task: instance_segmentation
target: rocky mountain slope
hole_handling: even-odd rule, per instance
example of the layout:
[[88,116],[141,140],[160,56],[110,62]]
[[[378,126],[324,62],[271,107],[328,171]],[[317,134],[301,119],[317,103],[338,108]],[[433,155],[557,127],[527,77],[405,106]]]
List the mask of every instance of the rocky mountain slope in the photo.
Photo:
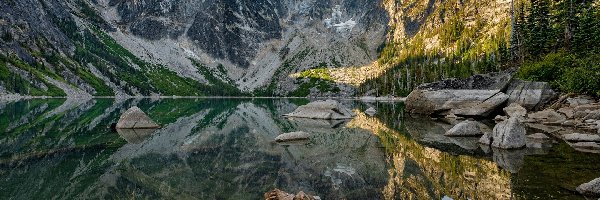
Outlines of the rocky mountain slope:
[[[500,32],[506,30],[507,2],[486,0],[482,2],[421,0],[403,2],[387,0],[379,1],[357,0],[303,0],[299,1],[283,0],[238,1],[222,0],[42,0],[1,0],[0,8],[0,94],[10,94],[62,96],[163,95],[241,95],[245,94],[306,96],[310,95],[356,95],[357,84],[352,77],[376,77],[393,64],[378,65],[388,58],[402,59],[399,53],[389,54],[390,50],[404,51],[421,48],[415,41],[431,41],[438,37],[428,32],[462,20],[454,16],[468,17],[478,13],[487,16],[474,21],[474,28],[494,29]],[[429,42],[426,50],[452,51],[458,48],[453,44]],[[480,36],[481,41],[488,41],[488,36]],[[363,68],[377,73],[364,73]],[[473,45],[485,44],[478,41]],[[366,78],[357,78],[364,82]]]

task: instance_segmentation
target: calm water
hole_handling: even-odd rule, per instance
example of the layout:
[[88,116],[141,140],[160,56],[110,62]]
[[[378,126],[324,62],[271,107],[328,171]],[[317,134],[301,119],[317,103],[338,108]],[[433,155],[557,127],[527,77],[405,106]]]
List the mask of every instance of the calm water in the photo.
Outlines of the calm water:
[[[345,121],[290,120],[281,117],[309,100],[269,99],[254,100],[210,99],[131,99],[127,100],[95,99],[89,101],[54,99],[0,103],[0,199],[261,199],[264,193],[276,187],[289,192],[303,191],[327,199],[441,199],[445,197],[458,199],[583,199],[573,189],[578,185],[600,176],[600,155],[576,152],[562,142],[537,144],[538,148],[531,148],[515,151],[503,151],[481,147],[476,142],[478,138],[448,138],[441,135],[450,125],[425,119],[411,118],[403,113],[403,105],[396,103],[366,103],[351,101],[342,102],[357,112],[356,119]],[[154,132],[113,132],[108,128],[126,110],[135,104],[164,127]],[[298,130],[312,133],[311,141],[283,145],[271,142],[278,134]],[[379,113],[371,117],[360,112],[371,106],[376,107]]]

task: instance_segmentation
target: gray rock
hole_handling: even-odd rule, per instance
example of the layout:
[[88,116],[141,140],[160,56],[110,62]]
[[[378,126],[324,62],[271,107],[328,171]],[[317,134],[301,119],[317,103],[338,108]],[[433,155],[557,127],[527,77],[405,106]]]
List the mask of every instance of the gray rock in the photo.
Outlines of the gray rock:
[[492,136],[492,134],[490,133],[484,133],[484,134],[480,139],[478,142],[482,144],[489,145],[491,144]]
[[597,144],[599,143],[593,142],[575,142],[577,143],[573,143],[569,144],[572,145],[570,146],[576,149],[585,149],[594,150],[598,150],[600,149],[600,145]]
[[534,133],[536,134],[527,135],[528,138],[536,140],[546,140],[550,139],[549,137],[542,133]]
[[592,111],[582,119],[586,120],[600,120],[600,110],[595,110],[593,111]]
[[452,114],[464,116],[487,116],[508,99],[508,96],[498,90],[419,90],[417,89],[410,93],[405,103],[407,111],[414,113],[430,115],[445,115]]
[[473,121],[465,121],[456,125],[445,133],[444,135],[447,136],[480,136],[484,134],[484,133],[481,128],[481,126],[485,126],[485,125],[479,122]]
[[530,113],[527,115],[529,119],[532,119],[540,122],[559,125],[566,121],[566,117],[563,115],[551,109],[546,109],[546,110],[533,113]]
[[295,132],[285,133],[280,135],[275,138],[275,141],[278,142],[285,142],[302,140],[306,140],[310,138],[310,134],[307,133],[302,131],[297,131],[299,132]]
[[566,100],[571,107],[575,107],[577,106],[589,104],[594,103],[594,101],[592,97],[586,96],[576,96],[578,97],[568,98]]
[[492,146],[503,149],[515,149],[524,147],[526,144],[525,135],[526,131],[524,126],[519,122],[517,118],[511,118],[506,121],[501,122],[494,127],[493,132],[493,136]]
[[497,115],[493,120],[497,122],[504,121],[508,119],[508,117],[506,116]]
[[128,110],[123,114],[121,116],[116,126],[117,129],[156,129],[161,127],[156,123],[149,117],[139,108],[136,105]]
[[516,103],[521,105],[529,110],[539,110],[543,106],[553,99],[557,97],[557,93],[552,90],[548,83],[544,82],[534,82],[526,81],[515,79],[509,85],[505,93],[509,95],[508,104]]
[[594,197],[600,196],[600,178],[597,178],[587,183],[585,183],[577,187],[576,190],[580,193],[587,196],[596,196]]
[[574,134],[569,134],[563,135],[564,139],[568,141],[575,142],[600,142],[600,135],[586,134],[576,133],[572,133]]
[[558,112],[564,114],[567,118],[572,119],[574,117],[575,113],[573,108],[569,107],[563,107],[558,110]]
[[365,113],[371,116],[375,115],[377,112],[373,107],[368,108],[366,111],[365,109]]
[[514,117],[523,118],[527,115],[527,109],[526,109],[519,104],[515,103],[513,103],[506,107],[502,110],[510,117]]
[[285,115],[283,116],[290,117],[300,118],[321,119],[335,120],[338,119],[351,119],[356,115],[352,111],[344,107],[335,100],[327,100],[325,101],[318,101],[312,102],[306,105],[301,106],[291,113]]

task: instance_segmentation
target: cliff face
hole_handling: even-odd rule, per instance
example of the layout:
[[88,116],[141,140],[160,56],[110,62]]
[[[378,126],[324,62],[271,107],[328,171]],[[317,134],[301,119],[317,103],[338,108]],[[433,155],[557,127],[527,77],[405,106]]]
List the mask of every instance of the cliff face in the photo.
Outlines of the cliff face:
[[[356,0],[303,0],[299,1],[283,0],[238,1],[226,0],[59,0],[25,1],[4,0],[0,6],[0,50],[2,61],[0,65],[0,93],[14,93],[34,95],[73,95],[86,93],[94,95],[230,95],[256,91],[263,95],[354,94],[356,87],[348,87],[347,83],[321,77],[295,77],[291,75],[315,69],[333,70],[356,66],[368,66],[382,57],[381,51],[390,48],[391,43],[395,49],[410,49],[418,35],[425,35],[453,15],[446,1],[413,1],[409,2]],[[469,7],[472,2],[459,2],[451,8]],[[476,5],[494,6],[494,4],[472,3]],[[56,81],[69,84],[52,84]]]

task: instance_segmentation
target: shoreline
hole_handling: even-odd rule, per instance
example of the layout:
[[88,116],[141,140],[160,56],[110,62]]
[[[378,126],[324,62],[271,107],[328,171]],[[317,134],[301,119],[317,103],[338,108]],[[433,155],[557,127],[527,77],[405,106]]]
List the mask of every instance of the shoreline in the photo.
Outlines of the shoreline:
[[274,96],[270,97],[266,96],[202,96],[61,96],[57,97],[51,96],[27,96],[10,94],[8,95],[0,95],[0,101],[14,101],[34,99],[315,99],[319,100],[326,99],[349,100],[358,100],[368,102],[404,102],[406,99],[406,97],[364,97],[366,96],[358,97],[283,97]]

